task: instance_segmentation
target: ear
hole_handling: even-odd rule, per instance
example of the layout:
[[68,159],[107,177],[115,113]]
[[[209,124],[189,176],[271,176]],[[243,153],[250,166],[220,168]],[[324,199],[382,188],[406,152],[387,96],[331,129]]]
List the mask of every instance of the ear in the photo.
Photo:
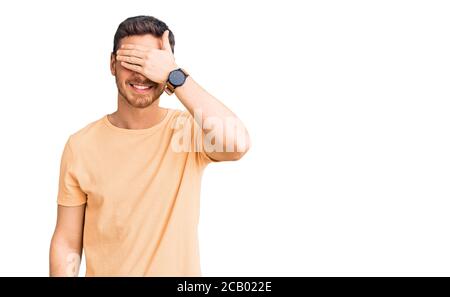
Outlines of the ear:
[[116,58],[114,53],[111,53],[110,62],[110,67],[111,73],[114,77],[116,74]]
[[172,53],[172,50],[170,45],[169,36],[170,31],[169,30],[165,30],[163,34],[161,39],[162,43],[161,49],[169,52]]

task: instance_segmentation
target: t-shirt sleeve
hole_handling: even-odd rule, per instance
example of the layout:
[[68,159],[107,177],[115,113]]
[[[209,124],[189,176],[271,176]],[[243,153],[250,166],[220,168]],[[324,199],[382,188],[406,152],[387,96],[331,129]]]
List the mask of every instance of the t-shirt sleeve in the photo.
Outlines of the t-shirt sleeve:
[[86,195],[81,189],[78,181],[74,171],[75,165],[75,159],[73,151],[71,145],[71,140],[70,137],[65,146],[61,159],[60,171],[59,184],[58,196],[57,201],[59,205],[66,206],[78,206],[86,203],[87,199]]
[[212,159],[206,152],[203,143],[203,139],[204,135],[200,129],[200,127],[194,119],[192,117],[192,124],[193,128],[191,128],[197,132],[193,133],[192,134],[192,141],[194,144],[197,143],[197,146],[195,150],[197,161],[200,165],[201,166],[205,166],[213,162],[219,162],[219,161]]
[[196,162],[200,167],[204,167],[210,163],[215,162],[220,162],[215,160],[208,156],[204,148],[203,141],[204,136],[199,125],[188,111],[182,111],[181,116],[184,120],[186,126],[183,128],[189,128],[190,130],[191,144],[190,145],[191,152],[194,157]]

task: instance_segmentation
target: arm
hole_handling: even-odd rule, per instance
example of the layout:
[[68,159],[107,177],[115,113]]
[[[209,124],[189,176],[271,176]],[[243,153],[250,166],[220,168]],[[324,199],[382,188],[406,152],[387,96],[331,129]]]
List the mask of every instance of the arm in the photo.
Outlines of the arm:
[[51,241],[50,254],[50,276],[77,276],[81,260],[82,250],[85,204],[81,205],[82,206],[69,207],[58,205],[58,210],[56,227]]
[[[204,135],[203,144],[206,154],[213,159],[219,161],[225,161],[238,160],[249,150],[250,144],[250,140],[248,132],[241,120],[229,109],[217,99],[210,94],[194,81],[192,77],[188,76],[184,84],[175,89],[175,93],[178,98],[191,114],[201,128]],[[210,142],[214,138],[214,145]]]
[[[203,145],[208,156],[217,161],[238,160],[247,152],[250,146],[250,140],[248,132],[243,124],[232,111],[206,91],[189,76],[183,85],[175,89],[175,94],[181,102],[188,110],[202,130],[204,136]],[[161,45],[161,49],[150,49],[139,45],[131,44],[123,44],[117,52],[116,60],[121,61],[122,66],[128,69],[139,73],[153,81],[161,84],[166,82],[170,72],[178,68],[171,47],[169,40],[169,30],[166,30],[162,36]],[[197,116],[200,112],[202,116]]]

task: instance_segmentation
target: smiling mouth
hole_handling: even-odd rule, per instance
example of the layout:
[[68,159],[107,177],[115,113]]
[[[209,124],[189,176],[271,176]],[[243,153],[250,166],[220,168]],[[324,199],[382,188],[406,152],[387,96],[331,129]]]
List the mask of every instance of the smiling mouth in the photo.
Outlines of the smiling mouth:
[[154,85],[145,84],[133,83],[128,83],[128,84],[135,92],[140,93],[146,93],[150,91],[154,86]]

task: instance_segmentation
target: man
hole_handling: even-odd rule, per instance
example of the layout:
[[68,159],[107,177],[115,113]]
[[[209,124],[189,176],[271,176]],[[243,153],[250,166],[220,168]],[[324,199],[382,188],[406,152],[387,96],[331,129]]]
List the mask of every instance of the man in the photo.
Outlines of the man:
[[[174,56],[174,36],[165,23],[153,17],[140,16],[127,19],[120,24],[115,35],[110,67],[118,88],[118,109],[87,126],[69,137],[62,156],[59,182],[57,222],[50,249],[50,276],[77,275],[83,248],[86,254],[86,276],[201,276],[197,231],[199,212],[200,183],[203,169],[211,162],[238,160],[248,151],[250,140],[246,129],[242,123],[228,108],[197,84],[187,71],[176,64]],[[169,94],[174,93],[188,111],[159,107],[159,97],[165,91]]]

